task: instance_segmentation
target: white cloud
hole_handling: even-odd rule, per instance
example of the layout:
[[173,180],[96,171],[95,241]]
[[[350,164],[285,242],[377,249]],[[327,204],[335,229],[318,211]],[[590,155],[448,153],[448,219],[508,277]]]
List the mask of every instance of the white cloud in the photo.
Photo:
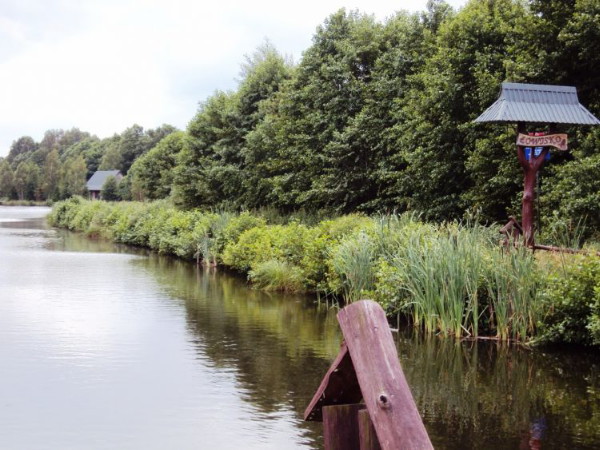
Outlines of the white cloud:
[[[233,89],[244,55],[252,53],[267,37],[281,53],[299,60],[302,51],[309,46],[316,27],[330,14],[342,7],[375,14],[378,19],[383,19],[399,9],[424,10],[426,0],[395,2],[380,0],[355,0],[347,2],[334,0],[310,0],[294,3],[260,0],[252,2],[229,0],[208,3],[188,0],[106,0],[102,1],[52,0],[3,0],[0,10],[0,156],[7,153],[12,141],[26,134],[39,141],[47,129],[76,127],[103,137],[120,132],[135,122],[147,128],[167,123],[184,128],[195,113],[198,103],[218,89]],[[454,0],[453,4],[458,7],[467,0]]]

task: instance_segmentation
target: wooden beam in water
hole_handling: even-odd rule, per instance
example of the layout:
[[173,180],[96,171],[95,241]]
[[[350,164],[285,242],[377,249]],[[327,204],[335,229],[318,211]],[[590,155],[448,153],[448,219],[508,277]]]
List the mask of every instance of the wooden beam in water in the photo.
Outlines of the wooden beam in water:
[[366,406],[381,446],[382,450],[411,449],[433,449],[432,445],[403,373],[388,322],[383,309],[375,301],[363,300],[343,308],[337,315]]
[[322,410],[323,406],[346,404],[352,404],[360,402],[362,395],[360,388],[347,346],[343,342],[339,353],[326,374],[323,379],[313,398],[304,413],[304,420],[311,421],[323,421]]

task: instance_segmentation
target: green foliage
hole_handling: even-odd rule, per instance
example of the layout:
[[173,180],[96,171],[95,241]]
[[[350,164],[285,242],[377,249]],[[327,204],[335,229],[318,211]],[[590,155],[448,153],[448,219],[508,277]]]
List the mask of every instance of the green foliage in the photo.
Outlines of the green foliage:
[[118,185],[119,184],[115,176],[110,176],[106,178],[106,179],[102,187],[101,192],[101,196],[103,200],[108,201],[113,201],[122,200],[119,194]]
[[70,157],[62,164],[61,169],[60,178],[58,184],[59,197],[64,199],[76,195],[83,195],[87,192],[86,183],[86,177],[87,171],[85,159],[80,153],[79,155]]
[[0,161],[0,198],[10,199],[14,197],[14,181],[13,179],[14,175],[9,163],[5,158]]
[[341,291],[346,302],[351,302],[370,297],[374,287],[375,276],[374,272],[376,255],[373,241],[366,233],[361,232],[345,240],[332,250],[330,260],[332,271],[337,275],[336,279],[329,281],[333,291]]
[[585,223],[587,231],[583,237],[587,237],[600,229],[600,176],[600,153],[580,159],[574,160],[554,169],[554,175],[552,180],[544,184],[544,192],[540,200],[542,208],[543,229],[550,227],[558,221],[575,224],[580,223]]
[[267,43],[258,50],[243,66],[239,92],[231,93],[218,92],[201,104],[199,111],[190,123],[187,130],[189,137],[178,156],[174,179],[175,201],[186,207],[195,207],[202,206],[219,207],[235,205],[239,207],[262,206],[258,191],[261,181],[262,150],[258,149],[253,150],[246,148],[246,136],[253,130],[264,115],[263,103],[275,94],[288,75],[289,66],[279,54]]
[[173,169],[176,164],[176,160],[178,153],[182,150],[185,137],[185,132],[174,132],[163,139],[152,149],[135,160],[128,175],[131,180],[131,188],[133,196],[136,200],[150,199],[150,200],[166,198],[170,195],[173,182]]
[[600,258],[596,256],[579,256],[573,256],[547,274],[540,297],[545,307],[546,313],[540,322],[540,340],[544,342],[564,342],[588,345],[600,345]]
[[111,142],[103,156],[99,169],[102,170],[120,170],[125,176],[135,160],[155,146],[163,138],[177,130],[169,125],[164,125],[154,130],[145,130],[139,125],[135,124],[122,132],[121,135],[115,137]]
[[288,225],[264,225],[251,228],[243,232],[236,241],[229,241],[223,251],[223,263],[232,267],[239,271],[244,272],[254,269],[260,264],[275,258],[298,266],[303,256],[305,242],[308,242],[307,236],[310,232],[306,226],[296,223],[292,223]]
[[275,291],[292,292],[290,293],[303,291],[303,286],[302,271],[297,267],[287,262],[274,259],[257,264],[256,268],[249,271],[249,278],[256,287],[260,289]]
[[304,253],[300,262],[304,275],[307,289],[336,294],[341,283],[332,280],[338,276],[331,272],[331,264],[328,264],[334,248],[348,236],[371,229],[374,225],[373,220],[363,215],[351,214],[331,220],[325,220],[319,223],[313,230],[312,235],[304,244]]

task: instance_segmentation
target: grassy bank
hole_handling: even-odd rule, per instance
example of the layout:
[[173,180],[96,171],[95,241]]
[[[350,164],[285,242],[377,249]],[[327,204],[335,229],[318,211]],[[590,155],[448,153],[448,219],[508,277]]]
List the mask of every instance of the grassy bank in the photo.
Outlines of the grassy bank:
[[484,336],[506,341],[569,342],[590,345],[600,345],[600,259],[595,256],[568,256],[534,255],[526,251],[502,251],[498,244],[497,229],[474,225],[451,223],[436,225],[422,222],[410,215],[372,217],[348,215],[309,226],[294,220],[276,224],[256,215],[177,210],[166,202],[140,203],[130,202],[110,203],[73,198],[55,205],[49,219],[51,224],[124,243],[148,248],[205,264],[226,266],[245,275],[258,288],[296,292],[314,292],[346,302],[372,297],[385,308],[389,315],[405,319],[424,332],[459,338]]

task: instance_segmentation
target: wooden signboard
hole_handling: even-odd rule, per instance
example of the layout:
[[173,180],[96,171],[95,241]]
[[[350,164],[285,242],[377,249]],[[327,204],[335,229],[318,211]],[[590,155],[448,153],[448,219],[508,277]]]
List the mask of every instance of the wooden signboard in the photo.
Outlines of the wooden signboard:
[[568,147],[567,144],[567,134],[554,134],[542,136],[531,136],[523,133],[519,133],[517,139],[517,145],[524,147],[553,147],[559,150],[566,151]]

